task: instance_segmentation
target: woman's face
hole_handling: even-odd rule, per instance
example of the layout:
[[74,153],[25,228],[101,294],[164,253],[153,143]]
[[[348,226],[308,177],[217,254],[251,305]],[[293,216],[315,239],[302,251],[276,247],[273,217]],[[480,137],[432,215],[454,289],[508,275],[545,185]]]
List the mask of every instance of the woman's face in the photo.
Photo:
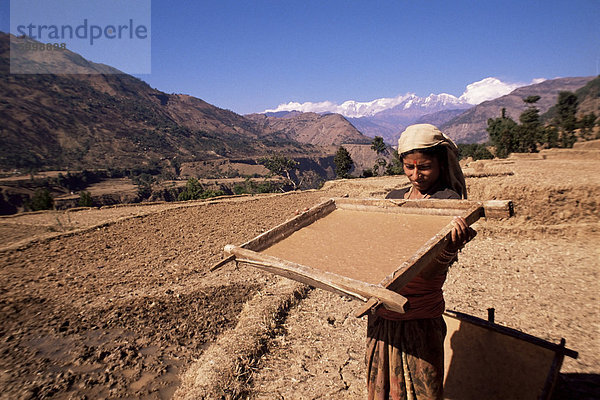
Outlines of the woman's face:
[[403,157],[403,168],[406,175],[415,189],[416,189],[421,193],[426,193],[437,181],[440,175],[440,167],[438,159],[433,155],[427,155],[420,152],[414,152]]

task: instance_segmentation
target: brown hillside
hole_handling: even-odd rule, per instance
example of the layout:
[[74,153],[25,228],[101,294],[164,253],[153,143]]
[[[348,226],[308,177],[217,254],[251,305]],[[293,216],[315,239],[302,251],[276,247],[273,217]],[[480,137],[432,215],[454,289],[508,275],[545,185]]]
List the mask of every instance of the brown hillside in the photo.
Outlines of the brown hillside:
[[[224,157],[244,157],[262,155],[278,152],[289,154],[318,154],[315,150],[274,132],[265,133],[249,120],[230,111],[221,109],[191,96],[166,94],[129,75],[119,73],[98,74],[99,71],[119,72],[106,66],[89,62],[71,51],[48,52],[49,62],[66,68],[76,61],[82,69],[80,74],[64,75],[34,74],[8,74],[0,83],[0,117],[4,123],[0,143],[0,166],[7,169],[20,168],[127,168],[158,163],[168,165],[167,160],[177,157],[180,161],[195,161],[213,158],[215,154]],[[9,71],[10,42],[20,43],[24,40],[0,32],[0,66],[3,71]]]
[[485,142],[488,138],[487,127],[487,119],[500,117],[502,108],[506,108],[507,115],[518,122],[520,114],[527,108],[522,99],[534,95],[540,95],[540,100],[535,104],[542,114],[549,110],[556,102],[560,91],[575,91],[585,85],[595,77],[576,77],[572,78],[563,78],[548,80],[538,84],[518,88],[509,94],[496,99],[484,102],[470,109],[439,127],[454,140],[461,143]]
[[314,113],[301,113],[282,118],[274,117],[268,117],[263,114],[255,114],[247,115],[248,118],[258,123],[264,129],[271,132],[280,132],[285,134],[291,139],[304,143],[321,146],[338,146],[343,143],[354,143],[363,144],[370,143],[372,139],[362,134],[350,123],[342,116],[338,114],[330,114],[322,115]]
[[598,117],[600,114],[600,76],[592,80],[587,85],[575,92],[578,97],[579,103],[577,109],[579,116],[585,115],[593,113]]
[[[345,143],[341,145],[348,150],[354,163],[353,171],[352,169],[351,174],[353,176],[360,176],[364,170],[373,168],[376,163],[378,158],[382,158],[391,163],[392,158],[391,153],[392,149],[390,147],[387,153],[380,156],[372,149],[370,144],[361,144]],[[379,174],[383,173],[380,169]]]
[[[291,139],[300,142],[322,147],[328,151],[330,155],[334,155],[340,145],[348,150],[355,165],[350,175],[360,176],[363,170],[372,168],[376,161],[377,155],[370,147],[373,139],[362,134],[345,118],[338,114],[330,114],[322,115],[315,113],[293,113],[283,117],[267,116],[263,114],[253,114],[245,116],[269,132],[277,132],[285,135]],[[383,157],[389,161],[391,156],[389,154]]]

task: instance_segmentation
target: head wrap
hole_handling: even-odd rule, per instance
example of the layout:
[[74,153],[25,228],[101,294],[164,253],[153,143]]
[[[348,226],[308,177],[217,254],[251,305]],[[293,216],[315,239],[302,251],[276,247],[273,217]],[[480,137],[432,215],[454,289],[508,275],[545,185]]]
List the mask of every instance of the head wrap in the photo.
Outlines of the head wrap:
[[438,146],[444,146],[446,149],[448,171],[441,171],[441,176],[445,177],[446,183],[450,188],[460,195],[463,200],[467,198],[466,184],[463,173],[458,162],[458,149],[454,142],[447,136],[434,126],[429,124],[416,124],[408,127],[401,135],[398,141],[398,152],[400,155],[414,150],[429,149]]

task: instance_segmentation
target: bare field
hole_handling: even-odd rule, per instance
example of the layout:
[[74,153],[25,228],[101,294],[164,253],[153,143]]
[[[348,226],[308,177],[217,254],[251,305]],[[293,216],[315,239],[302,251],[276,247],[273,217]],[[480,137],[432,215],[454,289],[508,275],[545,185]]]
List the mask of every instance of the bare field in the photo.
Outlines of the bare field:
[[[248,196],[206,201],[25,214],[1,218],[0,317],[0,398],[149,398],[364,399],[364,349],[366,321],[351,316],[360,303],[231,263],[214,272],[208,272],[228,243],[239,244],[294,216],[295,211],[315,205],[326,198],[347,194],[353,197],[379,197],[405,182],[404,176],[332,181],[321,190],[275,195]],[[496,322],[556,342],[564,336],[568,347],[579,352],[578,360],[566,359],[562,369],[563,379],[554,399],[595,398],[600,370],[599,282],[600,224],[597,201],[600,197],[600,160],[520,159],[471,163],[465,170],[471,199],[513,199],[517,215],[509,220],[477,222],[478,237],[465,248],[451,270],[444,289],[448,308],[485,318],[487,307],[496,308]]]

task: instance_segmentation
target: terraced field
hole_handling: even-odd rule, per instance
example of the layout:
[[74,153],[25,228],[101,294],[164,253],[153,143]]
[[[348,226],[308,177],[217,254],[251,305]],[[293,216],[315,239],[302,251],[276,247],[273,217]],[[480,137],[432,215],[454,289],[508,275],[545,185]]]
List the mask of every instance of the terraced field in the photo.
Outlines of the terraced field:
[[[233,263],[211,273],[209,268],[221,259],[224,244],[239,244],[294,216],[295,212],[334,196],[379,197],[406,182],[402,176],[328,182],[322,190],[275,195],[247,196],[205,201],[28,214],[0,218],[0,372],[0,398],[132,398],[165,399],[169,398],[364,399],[364,348],[366,321],[351,316],[359,303]],[[546,157],[470,163],[465,169],[471,200],[513,199],[517,216],[507,220],[491,220],[475,223],[480,235],[465,248],[451,269],[444,289],[448,308],[485,318],[487,307],[496,308],[496,322],[556,342],[564,336],[568,347],[579,352],[578,360],[566,359],[555,399],[597,397],[600,370],[599,301],[600,220],[597,200],[600,196],[600,159],[591,157],[567,158],[550,154]]]

